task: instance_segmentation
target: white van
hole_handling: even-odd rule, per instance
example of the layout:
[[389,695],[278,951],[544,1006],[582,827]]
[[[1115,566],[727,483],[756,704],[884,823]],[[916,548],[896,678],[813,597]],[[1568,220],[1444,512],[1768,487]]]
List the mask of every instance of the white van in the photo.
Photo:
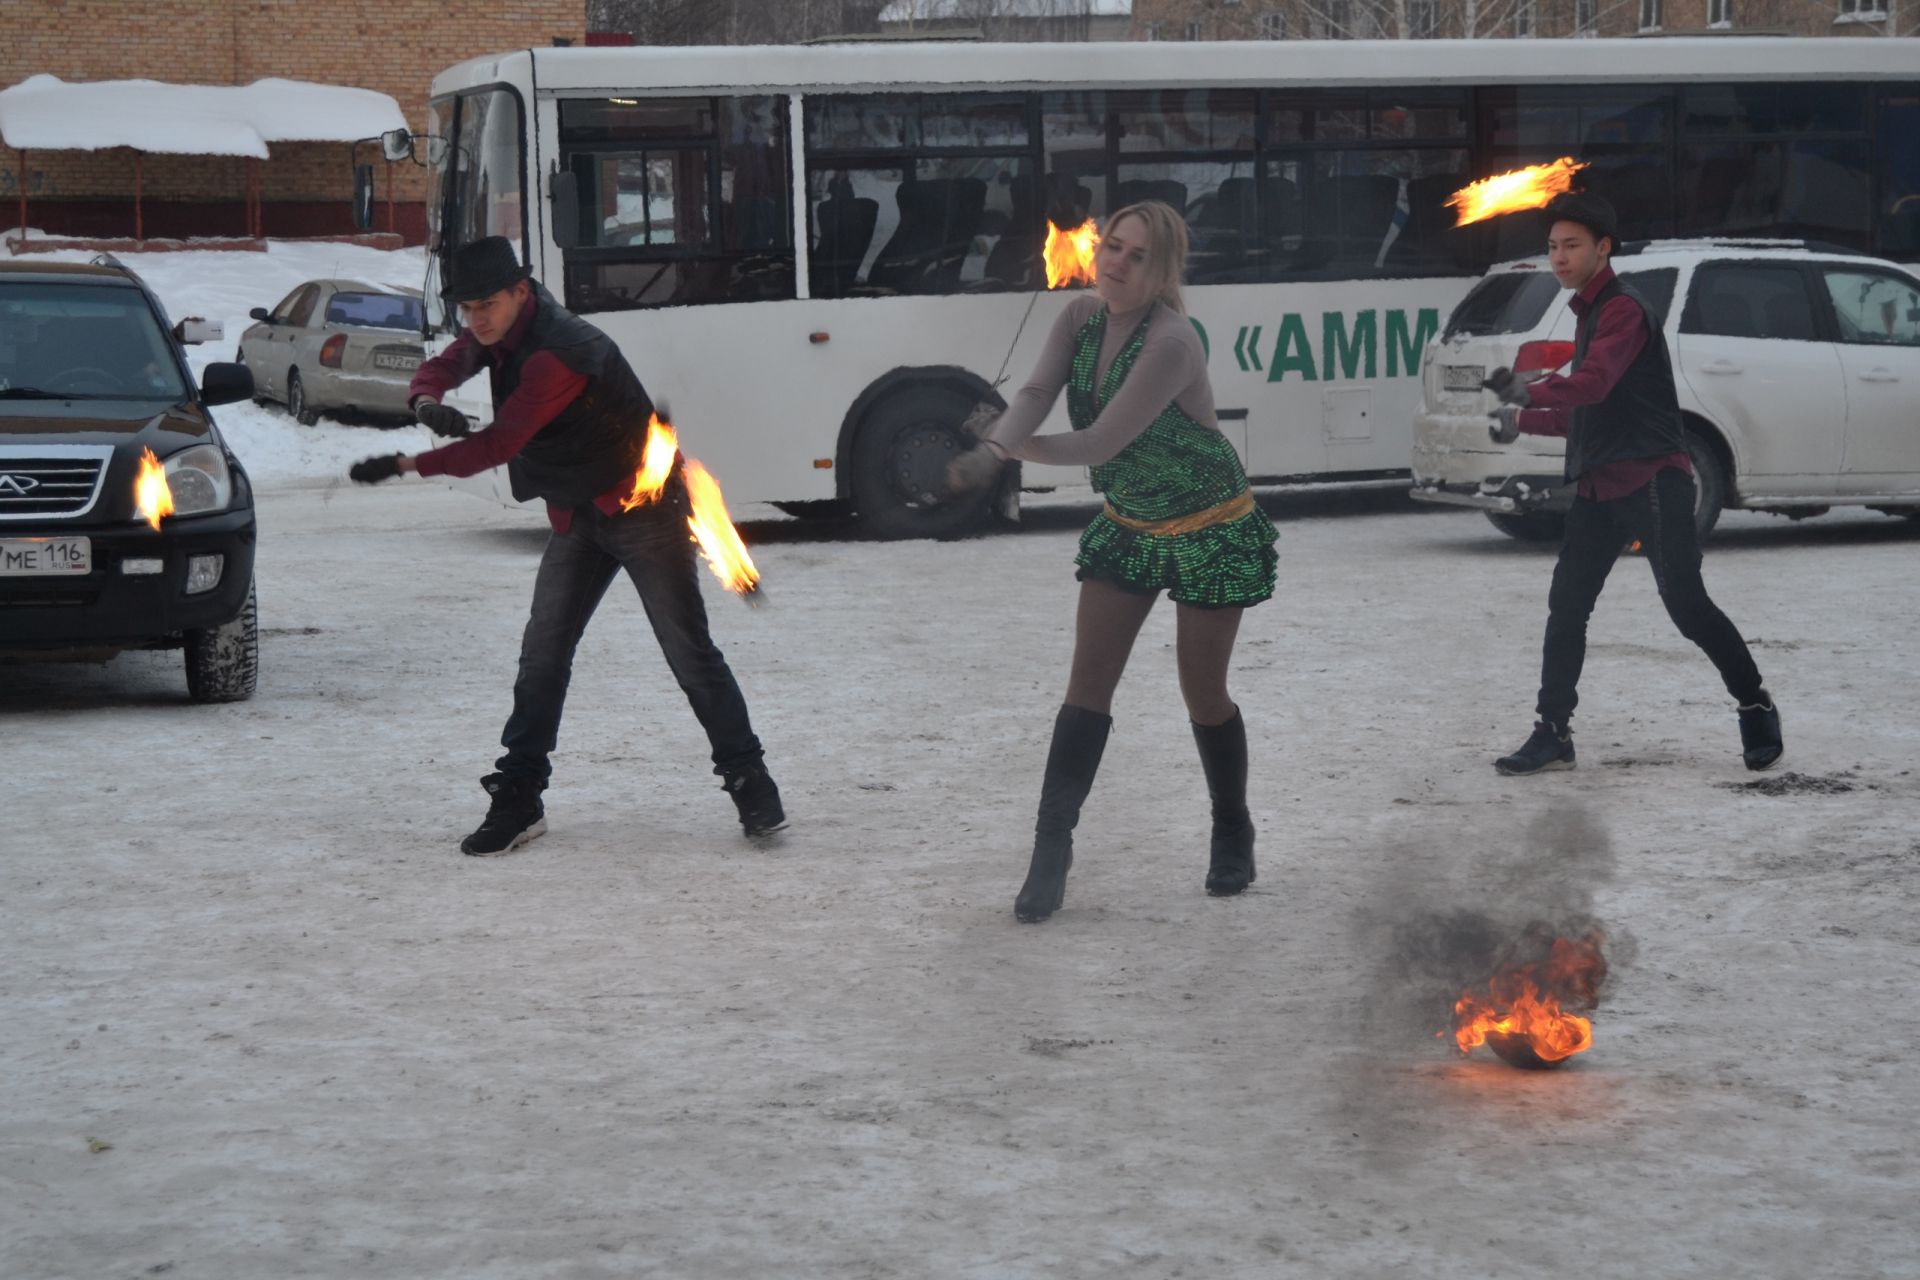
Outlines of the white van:
[[[1699,489],[1696,522],[1704,536],[1727,506],[1805,518],[1839,505],[1865,506],[1894,515],[1920,518],[1920,277],[1911,266],[1795,241],[1676,240],[1624,244],[1612,267],[1660,313]],[[1496,265],[1474,288],[1423,352],[1421,405],[1416,413],[1412,459],[1413,498],[1481,508],[1498,528],[1518,538],[1557,539],[1574,490],[1563,478],[1564,441],[1528,434],[1505,446],[1490,440],[1487,414],[1497,400],[1479,385],[1489,370],[1506,364],[1529,379],[1565,369],[1573,355],[1575,317],[1544,256]]]

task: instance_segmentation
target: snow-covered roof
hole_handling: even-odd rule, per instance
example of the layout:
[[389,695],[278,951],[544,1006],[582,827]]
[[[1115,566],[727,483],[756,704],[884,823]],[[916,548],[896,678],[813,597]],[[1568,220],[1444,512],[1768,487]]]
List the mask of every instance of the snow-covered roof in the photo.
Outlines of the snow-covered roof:
[[151,153],[268,157],[271,142],[348,141],[371,137],[407,124],[395,99],[373,90],[271,78],[243,86],[181,85],[142,79],[71,83],[41,73],[0,92],[0,137],[12,148],[27,150],[97,150],[124,146]]
[[[1122,17],[1131,15],[1133,0],[1085,0],[1084,10],[1077,4],[1063,5],[1047,0],[1002,0],[991,16],[1007,18],[1078,17]],[[914,20],[933,20],[980,17],[977,6],[964,5],[958,0],[893,0],[879,13],[879,20],[884,23]]]

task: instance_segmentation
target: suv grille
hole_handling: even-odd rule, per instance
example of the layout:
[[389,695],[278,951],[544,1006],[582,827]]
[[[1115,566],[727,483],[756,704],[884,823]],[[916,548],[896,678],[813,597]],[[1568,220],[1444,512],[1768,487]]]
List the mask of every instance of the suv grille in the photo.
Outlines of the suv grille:
[[67,519],[83,516],[93,508],[101,490],[112,451],[109,446],[0,447],[0,521]]

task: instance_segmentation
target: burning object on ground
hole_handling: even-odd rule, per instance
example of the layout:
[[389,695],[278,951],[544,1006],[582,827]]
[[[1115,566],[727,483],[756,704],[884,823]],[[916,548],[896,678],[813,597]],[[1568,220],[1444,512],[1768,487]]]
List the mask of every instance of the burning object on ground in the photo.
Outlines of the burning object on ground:
[[729,516],[719,484],[697,460],[681,455],[671,420],[657,412],[650,419],[644,450],[629,493],[622,500],[623,512],[660,498],[673,472],[676,461],[680,461],[691,510],[688,530],[710,568],[722,584],[751,604],[758,603],[760,575]]
[[1043,254],[1048,290],[1078,285],[1091,285],[1095,279],[1094,259],[1099,235],[1095,220],[1089,216],[1076,226],[1066,229],[1049,217],[1048,232]]
[[1512,1066],[1531,1069],[1555,1068],[1592,1046],[1593,1036],[1590,1014],[1596,1006],[1608,969],[1603,950],[1604,938],[1598,929],[1575,939],[1534,930],[1521,937],[1484,982],[1468,988],[1455,1000],[1451,1033],[1462,1055],[1483,1044]]
[[1589,166],[1570,157],[1562,157],[1554,161],[1498,174],[1472,183],[1453,193],[1444,203],[1457,211],[1456,226],[1463,226],[1506,213],[1543,208],[1553,197],[1571,191],[1574,175]]

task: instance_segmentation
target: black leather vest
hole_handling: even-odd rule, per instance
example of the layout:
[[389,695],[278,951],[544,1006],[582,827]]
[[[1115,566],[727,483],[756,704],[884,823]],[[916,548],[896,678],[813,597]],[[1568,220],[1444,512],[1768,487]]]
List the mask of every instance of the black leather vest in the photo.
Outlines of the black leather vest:
[[585,390],[533,436],[508,465],[512,494],[521,502],[537,497],[564,507],[583,505],[629,481],[639,466],[654,405],[615,343],[599,329],[562,308],[545,288],[536,283],[532,286],[537,304],[534,317],[515,352],[489,372],[495,406],[505,402],[519,384],[524,365],[536,352],[549,351],[569,369],[588,378]]
[[1638,354],[1602,402],[1571,409],[1566,451],[1565,477],[1569,482],[1600,465],[1633,459],[1654,458],[1686,449],[1672,368],[1665,339],[1646,300],[1617,277],[1602,288],[1577,326],[1573,368],[1577,370],[1583,362],[1593,327],[1604,307],[1616,296],[1625,296],[1636,304],[1647,336]]

